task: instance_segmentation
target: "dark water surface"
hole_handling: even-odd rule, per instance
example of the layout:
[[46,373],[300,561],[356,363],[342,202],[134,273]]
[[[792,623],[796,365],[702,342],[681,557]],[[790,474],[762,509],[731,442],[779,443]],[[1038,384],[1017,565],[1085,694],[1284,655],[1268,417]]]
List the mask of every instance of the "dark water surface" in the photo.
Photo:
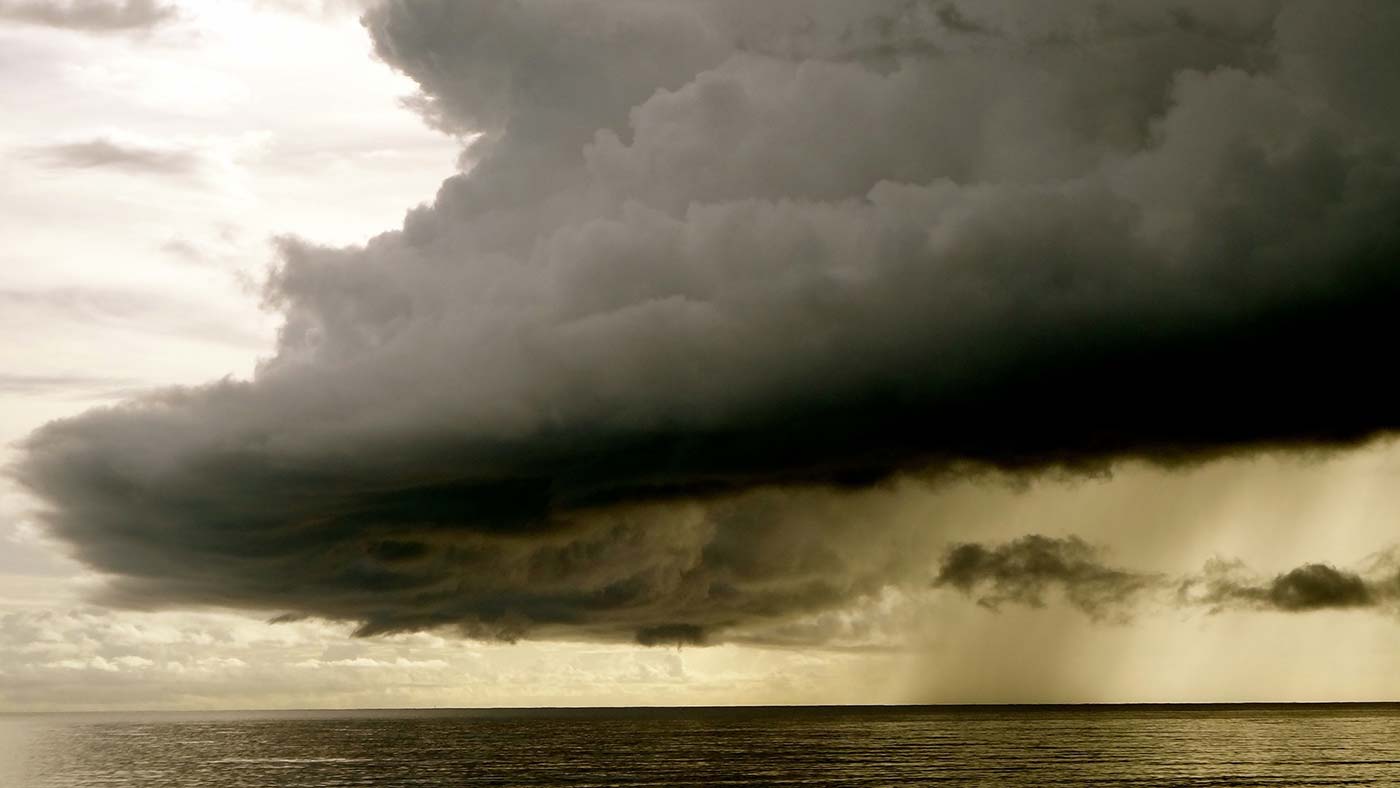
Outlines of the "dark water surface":
[[0,784],[3,788],[208,786],[217,788],[303,786],[642,786],[803,785],[858,786],[959,785],[1307,786],[1400,784],[1400,705],[1361,705],[1085,707],[921,707],[320,712],[105,715],[0,715]]

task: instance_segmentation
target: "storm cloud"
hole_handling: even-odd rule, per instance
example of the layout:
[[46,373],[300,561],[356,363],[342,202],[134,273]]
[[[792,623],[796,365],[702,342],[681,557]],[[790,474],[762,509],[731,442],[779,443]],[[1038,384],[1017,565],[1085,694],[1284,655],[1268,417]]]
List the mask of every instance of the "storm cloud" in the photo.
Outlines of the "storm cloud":
[[[883,529],[877,491],[908,474],[933,479],[973,471],[1098,470],[1126,457],[1173,464],[1262,449],[1351,445],[1400,426],[1399,393],[1380,354],[1400,292],[1400,90],[1400,7],[1391,2],[983,3],[607,0],[397,0],[373,6],[363,18],[379,56],[421,86],[413,103],[431,124],[472,141],[433,201],[366,245],[334,249],[285,238],[266,301],[286,317],[275,349],[251,378],[169,390],[46,426],[29,438],[18,476],[46,503],[52,531],[113,582],[108,599],[138,606],[221,604],[360,622],[364,633],[455,625],[472,634],[685,642],[840,605],[893,583],[926,583],[935,529]],[[1056,546],[1043,556],[1061,563],[1029,587],[997,581],[998,553],[962,556],[992,569],[992,599],[1034,600],[1045,583],[1060,584],[1093,610],[1122,577],[1089,574],[1082,546]]]

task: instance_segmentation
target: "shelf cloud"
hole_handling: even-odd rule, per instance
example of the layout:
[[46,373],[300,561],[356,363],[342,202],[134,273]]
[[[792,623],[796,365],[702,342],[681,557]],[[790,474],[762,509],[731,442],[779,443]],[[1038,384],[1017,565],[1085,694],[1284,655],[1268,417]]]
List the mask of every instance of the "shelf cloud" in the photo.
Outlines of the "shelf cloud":
[[[1381,352],[1400,292],[1400,47],[1400,7],[1390,2],[984,3],[608,0],[392,0],[363,16],[378,55],[420,85],[412,103],[432,125],[471,141],[434,200],[364,245],[334,249],[286,237],[265,300],[285,317],[275,350],[250,378],[168,390],[48,425],[29,437],[17,475],[46,503],[52,531],[112,582],[108,600],[139,606],[215,604],[360,622],[363,634],[448,626],[483,635],[710,643],[731,629],[838,606],[891,583],[928,583],[910,544],[936,544],[936,527],[888,529],[864,493],[908,474],[937,480],[973,470],[1090,472],[1129,457],[1171,465],[1242,453],[1352,445],[1400,427],[1400,397]],[[993,600],[1035,601],[1044,583],[1064,584],[1088,611],[1114,601],[1142,578],[1093,567],[1083,545],[1028,541],[1003,552],[971,547],[943,569],[954,588],[991,580]],[[1326,573],[1308,567],[1282,589],[1223,593],[1303,609]],[[1054,564],[1031,584],[1005,579],[1027,549]],[[1317,599],[1356,599],[1337,589]]]

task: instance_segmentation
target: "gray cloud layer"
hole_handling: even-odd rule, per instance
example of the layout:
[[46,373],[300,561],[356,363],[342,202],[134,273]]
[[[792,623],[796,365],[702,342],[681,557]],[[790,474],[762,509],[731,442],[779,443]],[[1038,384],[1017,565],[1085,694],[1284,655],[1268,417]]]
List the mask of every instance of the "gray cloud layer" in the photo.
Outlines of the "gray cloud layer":
[[945,552],[934,586],[954,588],[993,610],[1005,602],[1041,608],[1051,591],[1058,591],[1069,603],[1093,617],[1123,616],[1149,594],[1175,589],[1174,604],[1207,607],[1216,612],[1227,610],[1265,610],[1293,613],[1332,609],[1383,608],[1400,598],[1400,572],[1383,560],[1370,577],[1322,563],[1308,563],[1266,579],[1251,575],[1241,561],[1210,560],[1200,574],[1177,578],[1122,569],[1106,563],[1101,550],[1074,536],[1058,538],[1032,534],[1001,545],[956,544]]
[[219,603],[361,621],[366,633],[451,624],[479,633],[696,641],[709,632],[811,612],[908,577],[906,541],[930,537],[888,532],[823,488],[854,490],[902,472],[1095,466],[1122,456],[1177,462],[1263,447],[1350,444],[1400,425],[1397,391],[1376,352],[1400,293],[1400,90],[1400,7],[1390,2],[988,3],[606,0],[385,1],[364,16],[379,56],[422,86],[415,105],[441,129],[482,133],[433,201],[363,247],[333,249],[287,240],[267,300],[286,317],[276,350],[252,379],[172,391],[49,425],[31,437],[20,477],[51,506],[51,526],[86,562],[118,578],[113,597],[134,604]]
[[173,6],[151,0],[0,0],[0,18],[52,27],[98,33],[125,32],[147,30],[174,19],[178,13]]

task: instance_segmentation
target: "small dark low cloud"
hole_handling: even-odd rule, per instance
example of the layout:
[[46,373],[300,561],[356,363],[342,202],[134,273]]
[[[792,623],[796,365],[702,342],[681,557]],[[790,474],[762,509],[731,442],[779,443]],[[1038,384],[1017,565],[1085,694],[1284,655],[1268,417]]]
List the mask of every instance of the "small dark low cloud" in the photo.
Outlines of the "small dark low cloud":
[[1049,592],[1059,590],[1070,604],[1094,618],[1103,618],[1122,611],[1144,592],[1160,586],[1161,576],[1133,572],[1108,565],[1103,560],[1102,551],[1077,537],[1055,538],[1039,535],[1028,535],[1008,543],[989,547],[974,542],[954,545],[944,556],[934,586],[951,587],[977,598],[978,603],[994,610],[1006,603],[1042,607]]
[[153,0],[0,0],[0,19],[58,28],[94,33],[119,33],[149,30],[174,20],[179,15],[175,6]]
[[193,150],[175,148],[159,148],[98,137],[90,140],[26,148],[23,153],[28,158],[52,169],[84,169],[107,168],[142,174],[167,175],[188,175],[197,172],[204,164],[203,157]]
[[[285,319],[276,346],[251,379],[171,390],[48,425],[30,437],[18,475],[47,506],[53,533],[115,582],[109,599],[140,605],[221,604],[355,621],[366,634],[447,625],[475,634],[659,641],[709,637],[831,609],[914,576],[907,541],[930,538],[937,525],[903,530],[889,511],[833,513],[843,501],[907,476],[950,479],[970,470],[1095,472],[1134,457],[1168,465],[1267,451],[1345,448],[1400,429],[1400,387],[1381,350],[1400,301],[1400,4],[1390,1],[1011,3],[772,0],[421,0],[375,4],[362,18],[379,57],[417,82],[416,106],[435,127],[474,138],[472,169],[447,177],[434,200],[367,244],[339,249],[287,240],[265,294]],[[1088,611],[1110,609],[1147,579],[1103,564],[1080,544],[1026,543],[1007,552],[966,550],[947,575],[996,599],[1027,602],[1054,588]],[[179,173],[189,161],[96,145],[54,152],[62,164]],[[1023,556],[1040,574],[1015,580]]]
[[1326,563],[1311,563],[1295,568],[1266,580],[1250,577],[1239,562],[1212,561],[1200,576],[1183,580],[1180,587],[1181,598],[1197,605],[1205,605],[1217,610],[1240,609],[1256,609],[1289,612],[1304,612],[1317,610],[1377,607],[1395,597],[1397,577],[1367,579],[1357,572],[1340,569]]
[[1033,534],[1001,545],[957,544],[946,550],[934,586],[955,588],[993,610],[1005,602],[1041,608],[1049,591],[1059,590],[1067,602],[1095,618],[1104,618],[1107,612],[1125,613],[1136,603],[1152,595],[1175,588],[1176,594],[1166,601],[1184,607],[1207,607],[1213,612],[1252,610],[1297,613],[1325,610],[1380,608],[1400,598],[1400,572],[1383,567],[1369,576],[1323,563],[1308,563],[1266,579],[1251,575],[1242,561],[1209,560],[1201,573],[1173,579],[1167,575],[1139,573],[1106,564],[1101,551],[1077,537],[1056,538]]

